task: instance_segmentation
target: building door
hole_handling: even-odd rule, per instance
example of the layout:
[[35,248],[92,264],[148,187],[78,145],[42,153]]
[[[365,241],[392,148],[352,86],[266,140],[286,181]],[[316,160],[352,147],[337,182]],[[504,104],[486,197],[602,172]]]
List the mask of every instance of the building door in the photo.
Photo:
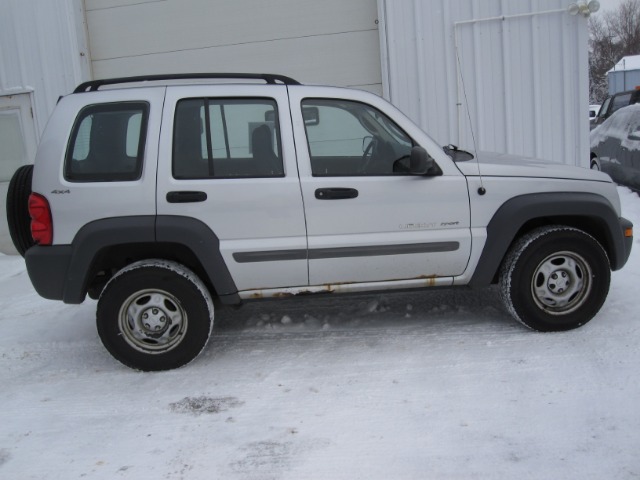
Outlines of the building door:
[[0,96],[0,240],[0,253],[16,253],[9,235],[6,214],[6,196],[9,182],[13,174],[18,167],[34,161],[37,144],[37,140],[31,105],[30,93],[5,96]]

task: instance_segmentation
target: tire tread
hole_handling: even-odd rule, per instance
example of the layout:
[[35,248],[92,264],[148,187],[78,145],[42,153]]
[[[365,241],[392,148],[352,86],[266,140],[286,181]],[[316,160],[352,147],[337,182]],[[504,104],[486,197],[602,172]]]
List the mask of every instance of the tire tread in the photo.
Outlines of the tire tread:
[[[513,281],[514,271],[519,265],[520,260],[526,255],[533,244],[544,241],[544,237],[551,235],[580,235],[593,245],[597,252],[605,258],[608,269],[606,273],[610,273],[610,263],[606,252],[602,246],[594,237],[579,229],[572,227],[560,225],[549,225],[535,229],[519,238],[513,245],[506,256],[501,269],[499,278],[500,296],[505,307],[516,320],[528,328],[539,331],[560,331],[580,327],[589,321],[595,313],[590,317],[574,323],[554,325],[550,322],[544,322],[534,318],[528,318],[525,312],[519,310],[514,303],[514,291],[517,287]],[[597,301],[594,309],[596,313],[602,306],[609,288],[610,278],[607,274],[603,284],[604,292]]]
[[24,257],[26,251],[35,244],[31,236],[31,219],[29,214],[28,205],[29,197],[32,191],[32,185],[33,165],[23,165],[16,170],[10,181],[7,193],[6,206],[7,221],[9,229],[10,236],[15,247],[19,254]]

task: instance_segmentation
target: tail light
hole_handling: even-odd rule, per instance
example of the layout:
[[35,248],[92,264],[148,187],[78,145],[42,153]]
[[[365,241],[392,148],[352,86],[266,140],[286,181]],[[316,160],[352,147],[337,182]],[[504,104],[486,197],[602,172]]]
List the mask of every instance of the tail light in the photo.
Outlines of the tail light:
[[41,245],[51,245],[53,237],[53,227],[51,213],[49,204],[46,198],[36,193],[32,193],[29,198],[28,206],[31,219],[31,234],[35,243]]

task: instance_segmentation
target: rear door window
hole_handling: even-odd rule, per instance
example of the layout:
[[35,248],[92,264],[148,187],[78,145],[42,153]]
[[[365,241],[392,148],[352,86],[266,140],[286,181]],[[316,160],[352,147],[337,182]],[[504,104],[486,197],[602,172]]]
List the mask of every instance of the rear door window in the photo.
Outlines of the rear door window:
[[176,108],[174,124],[172,167],[173,177],[177,179],[193,179],[283,177],[284,172],[276,102],[272,99],[252,98],[232,99],[194,98],[179,101]]

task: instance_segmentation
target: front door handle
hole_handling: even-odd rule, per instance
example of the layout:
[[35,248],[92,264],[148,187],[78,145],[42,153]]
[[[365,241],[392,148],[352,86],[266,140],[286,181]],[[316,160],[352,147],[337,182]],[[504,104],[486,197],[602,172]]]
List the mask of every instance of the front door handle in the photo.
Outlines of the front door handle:
[[205,192],[197,191],[173,191],[167,193],[166,197],[167,203],[191,203],[202,202],[207,199],[207,195]]
[[349,199],[358,197],[359,192],[355,189],[351,188],[320,188],[315,191],[315,197],[320,200],[328,200],[345,199]]

